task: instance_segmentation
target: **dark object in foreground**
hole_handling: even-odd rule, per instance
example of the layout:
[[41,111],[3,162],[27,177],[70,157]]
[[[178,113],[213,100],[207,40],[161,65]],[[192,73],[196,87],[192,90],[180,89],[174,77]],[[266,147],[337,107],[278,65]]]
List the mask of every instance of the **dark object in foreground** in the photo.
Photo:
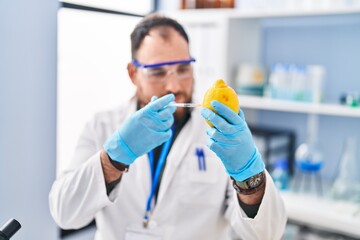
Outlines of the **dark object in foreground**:
[[0,232],[0,240],[8,240],[21,228],[21,224],[16,220],[15,219],[11,219],[1,227]]

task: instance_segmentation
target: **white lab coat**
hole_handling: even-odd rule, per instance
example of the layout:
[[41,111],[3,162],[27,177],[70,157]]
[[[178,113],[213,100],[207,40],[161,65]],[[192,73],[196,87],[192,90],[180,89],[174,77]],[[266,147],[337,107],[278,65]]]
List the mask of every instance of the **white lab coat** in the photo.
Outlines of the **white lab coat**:
[[[281,238],[286,224],[286,215],[282,199],[276,190],[270,176],[266,171],[266,190],[258,212],[254,219],[248,218],[238,203],[236,193],[226,172],[219,158],[205,146],[206,140],[205,130],[207,126],[196,108],[176,139],[168,155],[158,195],[157,203],[153,211],[149,227],[162,229],[165,239],[178,240],[203,239],[225,240],[231,238],[231,226],[241,239],[249,240],[264,239],[276,240]],[[99,153],[105,140],[120,126],[124,120],[136,110],[136,102],[133,98],[115,110],[97,114],[94,119],[87,124],[81,136],[72,161],[67,171],[61,174],[54,183],[49,196],[50,210],[54,219],[59,226],[66,229],[74,229],[83,227],[96,218],[97,228],[95,240],[117,240],[124,239],[126,228],[130,226],[141,226],[151,182],[149,163],[147,155],[139,157],[131,166],[129,172],[123,174],[121,181],[107,197]],[[206,171],[199,171],[197,158],[195,152],[197,147],[204,148],[206,163]]]

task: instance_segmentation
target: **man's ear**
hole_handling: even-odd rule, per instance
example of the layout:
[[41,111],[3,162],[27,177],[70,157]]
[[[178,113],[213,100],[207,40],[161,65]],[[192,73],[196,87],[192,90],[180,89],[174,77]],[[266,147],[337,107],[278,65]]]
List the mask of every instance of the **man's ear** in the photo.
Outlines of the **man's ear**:
[[136,80],[137,82],[136,76],[136,72],[137,68],[131,63],[128,63],[127,68],[128,74],[133,84],[136,85]]

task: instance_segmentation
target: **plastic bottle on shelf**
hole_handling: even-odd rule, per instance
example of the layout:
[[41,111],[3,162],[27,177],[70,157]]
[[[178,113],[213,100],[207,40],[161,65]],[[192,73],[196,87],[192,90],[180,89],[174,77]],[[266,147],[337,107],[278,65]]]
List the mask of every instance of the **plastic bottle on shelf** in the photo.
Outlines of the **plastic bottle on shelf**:
[[272,172],[271,175],[276,186],[279,190],[284,190],[288,189],[289,178],[288,169],[288,162],[284,159],[279,159],[274,163],[274,167]]
[[289,64],[287,70],[288,78],[287,85],[287,89],[286,93],[287,93],[286,99],[291,100],[296,100],[297,88],[296,84],[298,81],[299,74],[298,67],[296,64]]
[[273,66],[269,79],[270,96],[275,99],[284,98],[287,91],[286,89],[287,77],[288,77],[286,64],[278,63]]
[[290,99],[296,101],[306,101],[307,84],[306,79],[307,81],[307,75],[305,66],[297,64],[291,64],[289,68],[289,72],[291,88],[289,92],[290,95],[291,93]]
[[309,65],[307,68],[309,78],[310,82],[309,86],[311,87],[311,98],[310,100],[315,103],[320,103],[322,99],[323,95],[322,90],[323,92],[323,83],[326,73],[324,66],[318,65]]

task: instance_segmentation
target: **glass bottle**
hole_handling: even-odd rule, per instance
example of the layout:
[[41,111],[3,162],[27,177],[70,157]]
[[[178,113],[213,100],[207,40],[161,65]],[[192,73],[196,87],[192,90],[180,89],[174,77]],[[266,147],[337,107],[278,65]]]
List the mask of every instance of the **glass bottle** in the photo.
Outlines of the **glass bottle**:
[[323,195],[322,185],[321,170],[324,163],[323,159],[323,155],[317,140],[318,128],[318,115],[314,114],[309,114],[308,118],[307,141],[299,146],[295,152],[296,172],[293,184],[294,190],[299,192],[321,196]]
[[311,143],[302,143],[297,149],[295,155],[296,167],[296,173],[294,181],[294,190],[304,193],[314,195],[321,196],[323,195],[321,174],[321,170],[323,166],[323,156],[321,151],[317,144]]
[[357,137],[348,137],[345,142],[342,154],[340,160],[338,176],[335,180],[332,190],[332,196],[336,199],[348,200],[360,203],[360,176],[359,172],[360,168],[360,160],[357,153]]

